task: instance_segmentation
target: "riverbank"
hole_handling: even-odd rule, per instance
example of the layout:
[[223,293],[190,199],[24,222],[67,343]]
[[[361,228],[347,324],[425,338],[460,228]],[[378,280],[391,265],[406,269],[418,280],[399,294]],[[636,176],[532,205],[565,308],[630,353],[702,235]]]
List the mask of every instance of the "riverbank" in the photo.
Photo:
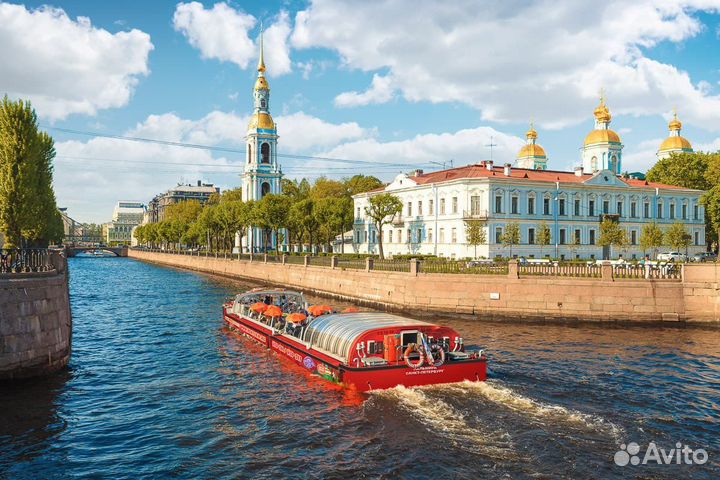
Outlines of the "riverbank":
[[508,275],[452,274],[378,271],[263,262],[261,257],[253,261],[130,250],[129,257],[152,263],[230,277],[246,278],[272,285],[288,286],[377,308],[423,316],[434,314],[461,314],[489,320],[509,321],[612,322],[644,323],[651,322],[667,322],[717,325],[720,321],[720,269],[717,264],[685,265],[680,280],[590,278],[546,277],[522,277],[511,267]]
[[0,274],[0,347],[0,380],[32,377],[55,372],[65,367],[70,359],[72,338],[72,319],[70,309],[67,264],[66,258],[57,253],[51,253],[47,260],[52,263],[40,271]]

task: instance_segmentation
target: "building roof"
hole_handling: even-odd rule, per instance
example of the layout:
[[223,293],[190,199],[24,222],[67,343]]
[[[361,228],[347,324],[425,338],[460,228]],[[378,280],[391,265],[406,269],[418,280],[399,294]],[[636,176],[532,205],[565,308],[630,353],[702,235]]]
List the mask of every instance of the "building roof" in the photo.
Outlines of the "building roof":
[[[434,184],[464,179],[480,179],[484,178],[500,180],[506,180],[555,183],[568,184],[582,184],[592,179],[596,174],[585,174],[577,175],[573,172],[548,170],[541,170],[517,168],[512,167],[509,176],[504,175],[504,166],[493,166],[491,171],[484,164],[474,164],[461,167],[408,177],[418,185]],[[664,189],[693,190],[676,186],[636,179],[617,176],[617,179],[631,187],[653,189],[659,188]],[[384,186],[366,193],[373,193],[385,191]]]

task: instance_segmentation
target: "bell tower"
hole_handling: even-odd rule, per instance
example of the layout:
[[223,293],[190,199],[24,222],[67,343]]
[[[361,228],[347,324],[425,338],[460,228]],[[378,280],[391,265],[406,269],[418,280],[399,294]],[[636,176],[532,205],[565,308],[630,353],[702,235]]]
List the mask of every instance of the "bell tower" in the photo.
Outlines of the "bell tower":
[[[265,74],[263,35],[261,31],[260,42],[260,54],[257,69],[258,73],[253,92],[254,106],[254,111],[249,123],[246,138],[246,154],[244,170],[242,177],[242,201],[258,201],[268,194],[281,194],[281,188],[282,170],[277,161],[277,141],[278,137],[276,126],[270,114],[270,89]],[[274,248],[276,239],[269,238],[269,234],[259,227],[250,227],[242,241],[242,251],[247,252],[259,252],[267,248]],[[240,246],[237,237],[236,247]]]

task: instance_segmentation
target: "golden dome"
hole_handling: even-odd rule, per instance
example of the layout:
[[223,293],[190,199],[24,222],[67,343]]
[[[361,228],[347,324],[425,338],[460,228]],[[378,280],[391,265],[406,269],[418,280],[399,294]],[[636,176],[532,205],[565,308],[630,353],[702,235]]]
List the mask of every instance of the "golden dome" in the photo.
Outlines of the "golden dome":
[[522,148],[518,154],[517,158],[532,157],[541,157],[546,158],[546,153],[543,148],[539,145],[532,143],[526,145]]
[[594,111],[594,115],[598,122],[605,123],[609,123],[612,117],[606,105],[602,102]]
[[267,130],[275,130],[276,127],[272,118],[270,114],[266,113],[255,113],[251,118],[249,123],[248,130],[260,129]]
[[260,90],[262,89],[269,90],[269,85],[265,77],[263,76],[258,76],[258,77],[255,84],[255,90]]
[[674,111],[674,116],[673,120],[669,123],[669,130],[672,131],[680,131],[682,128],[682,123],[678,120],[676,111],[675,113]]
[[660,152],[664,151],[685,150],[692,150],[692,147],[689,141],[683,137],[678,135],[679,136],[671,136],[664,140],[659,149]]
[[602,143],[621,143],[621,139],[617,133],[611,130],[607,129],[598,129],[590,132],[586,138],[584,144],[587,145]]
[[529,139],[535,140],[538,136],[537,132],[531,124],[530,130],[526,133],[526,138]]

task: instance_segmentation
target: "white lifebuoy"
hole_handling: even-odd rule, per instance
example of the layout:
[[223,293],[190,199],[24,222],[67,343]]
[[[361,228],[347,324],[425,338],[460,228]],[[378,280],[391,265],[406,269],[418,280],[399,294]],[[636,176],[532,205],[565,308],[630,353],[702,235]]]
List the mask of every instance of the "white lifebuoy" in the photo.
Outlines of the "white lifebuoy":
[[[425,360],[425,356],[420,353],[418,348],[416,344],[410,343],[406,349],[403,355],[406,365],[411,368],[416,369],[420,367],[424,364]],[[420,355],[416,363],[414,363],[410,360],[409,355],[414,352],[416,352]]]

